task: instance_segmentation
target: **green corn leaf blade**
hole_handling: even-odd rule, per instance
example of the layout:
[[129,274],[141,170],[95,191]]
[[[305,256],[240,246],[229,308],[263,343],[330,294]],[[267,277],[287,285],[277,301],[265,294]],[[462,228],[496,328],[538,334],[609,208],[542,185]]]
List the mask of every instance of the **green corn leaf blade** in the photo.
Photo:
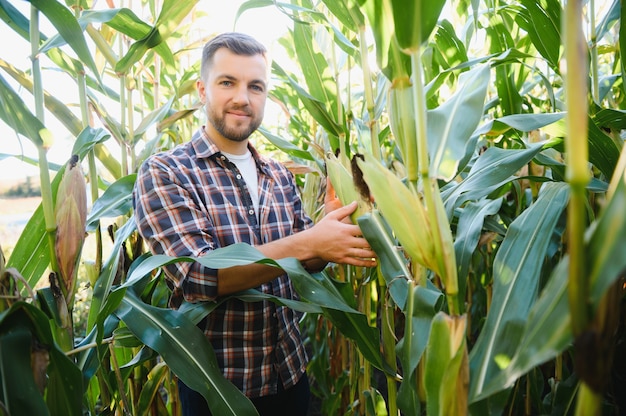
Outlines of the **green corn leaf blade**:
[[299,98],[306,109],[312,116],[328,133],[337,137],[341,136],[345,132],[345,128],[336,122],[334,117],[329,114],[324,103],[318,100],[310,94],[303,88],[274,61],[272,64],[272,71],[287,80],[287,81],[297,93]]
[[[104,264],[101,272],[97,279],[93,289],[92,298],[87,321],[87,330],[89,331],[96,325],[101,327],[106,317],[110,314],[110,310],[103,312],[108,304],[110,295],[116,275],[117,276],[120,258],[120,252],[122,245],[136,229],[136,224],[134,218],[130,218],[127,222],[116,231],[115,236],[114,243],[111,249],[110,255]],[[108,308],[113,308],[118,305],[114,303]],[[99,336],[103,335],[99,330]]]
[[100,76],[94,60],[90,52],[82,30],[76,18],[68,8],[55,0],[28,0],[31,4],[47,17],[49,21],[53,24],[59,34],[75,52],[79,60],[85,64],[92,72],[94,76],[98,79],[98,83],[101,83]]
[[[25,39],[28,40],[30,36],[29,31],[30,22],[28,18],[26,17],[9,2],[6,0],[0,0],[0,19],[6,23],[11,29]],[[39,35],[43,38],[46,36]]]
[[426,42],[430,36],[436,25],[446,0],[418,0],[414,1],[398,0],[382,0],[390,2],[393,14],[395,29],[395,35],[400,48],[404,50],[416,50],[421,44]]
[[[405,374],[410,376],[414,373],[423,354],[427,347],[430,338],[431,328],[433,320],[443,307],[444,300],[441,291],[428,280],[428,285],[424,287],[420,285],[415,286],[412,294],[408,293],[407,296],[413,296],[413,312],[411,317],[412,321],[412,334],[407,334],[397,343],[396,350],[397,354],[401,361]],[[406,310],[403,310],[406,316]]]
[[168,373],[168,368],[165,362],[160,362],[153,367],[148,374],[146,382],[142,386],[141,391],[137,405],[137,410],[139,415],[144,416],[151,414],[153,401],[158,393],[162,382],[164,382]]
[[148,346],[158,352],[169,367],[186,385],[202,394],[210,405],[212,413],[226,415],[255,414],[255,409],[251,402],[231,383],[225,379],[218,365],[214,352],[202,331],[182,314],[174,310],[158,308],[145,304],[132,290],[128,290],[115,314],[120,317],[132,332]]
[[460,206],[466,201],[482,199],[504,184],[516,179],[513,175],[534,158],[542,149],[542,144],[531,144],[525,149],[504,149],[493,147],[488,148],[483,154],[478,157],[463,181],[458,184],[443,190],[441,194],[449,217],[451,217],[455,207]]
[[592,304],[597,307],[602,297],[606,292],[626,269],[626,219],[623,214],[626,210],[626,178],[623,173],[616,172],[620,177],[618,184],[608,204],[603,210],[591,237],[587,251],[591,259],[589,271],[590,297]]
[[151,112],[142,119],[140,123],[137,127],[134,132],[134,144],[137,144],[142,138],[148,129],[156,124],[161,123],[165,118],[171,114],[172,105],[176,97],[173,96],[162,106]]
[[[588,130],[589,162],[598,168],[606,178],[612,177],[619,158],[620,151],[614,141],[591,119],[588,122]],[[544,131],[554,137],[561,138],[565,137],[566,131],[565,120],[560,120],[545,128]],[[564,147],[562,142],[553,146],[559,151],[563,151]]]
[[23,101],[11,87],[4,78],[0,76],[0,118],[17,133],[29,139],[35,146],[39,147],[44,146],[46,140],[42,134],[44,134],[45,127],[37,117],[28,109]]
[[[573,341],[570,318],[569,303],[567,288],[569,259],[565,257],[559,263],[552,273],[538,300],[533,306],[524,329],[524,334],[515,354],[502,371],[487,384],[481,395],[477,396],[476,401],[487,397],[511,386],[523,375],[532,369],[552,359],[567,349]],[[599,218],[588,241],[588,249],[590,262],[590,300],[593,307],[597,308],[602,297],[626,267],[626,231],[626,222],[623,215],[626,199],[626,186],[623,179],[613,196]]]
[[388,225],[377,210],[373,210],[371,213],[367,213],[358,218],[358,224],[364,236],[377,255],[377,260],[380,268],[380,272],[385,280],[386,284],[395,303],[400,309],[404,309],[408,292],[407,280],[412,278],[411,273],[408,269],[407,261],[394,238]]
[[604,36],[608,34],[611,29],[612,25],[620,19],[621,8],[620,5],[621,2],[618,0],[613,0],[613,2],[604,16],[604,18],[598,24],[596,28],[597,39],[600,40],[604,38]]
[[394,15],[388,11],[391,6],[390,0],[377,0],[373,1],[357,0],[368,19],[376,44],[376,56],[378,65],[390,81],[410,74],[410,57],[400,51],[398,44],[394,38],[395,27],[394,24]]
[[[363,354],[373,365],[382,370],[387,370],[380,353],[378,331],[368,326],[366,316],[351,307],[343,298],[341,294],[328,278],[321,275],[315,277],[306,272],[299,262],[293,258],[287,258],[276,261],[266,258],[255,248],[247,244],[240,243],[214,250],[204,256],[196,258],[186,257],[173,257],[161,255],[157,255],[146,258],[130,272],[125,286],[131,286],[155,269],[171,263],[182,261],[197,261],[206,267],[218,269],[240,265],[245,265],[254,262],[280,267],[287,272],[291,279],[294,288],[301,298],[323,309],[325,314],[337,325],[342,327],[347,336],[355,341]],[[250,295],[250,291],[242,294],[244,300]],[[288,300],[283,299],[279,301],[287,304]],[[298,305],[292,303],[297,309]]]
[[[149,49],[157,47],[173,34],[183,20],[197,4],[198,0],[183,1],[175,0],[164,0],[160,13],[153,28],[142,38],[132,44],[125,56],[120,59],[114,68],[117,73],[126,73],[130,67],[141,59]],[[166,59],[172,63],[174,59]]]
[[[335,84],[327,59],[319,49],[317,49],[314,43],[315,37],[312,29],[310,25],[300,24],[295,24],[293,34],[295,44],[296,56],[301,66],[306,84],[310,95],[320,102],[325,104],[326,109],[330,116],[334,114],[338,114],[338,106],[341,105],[338,101],[336,93],[332,89]],[[344,121],[334,118],[335,124],[344,125]]]
[[429,148],[431,161],[430,165],[432,174],[446,182],[452,180],[457,174],[459,162],[475,149],[468,144],[484,113],[483,109],[490,78],[490,66],[482,65],[470,71],[460,75],[458,88],[454,95],[437,108],[427,112],[427,121]]
[[92,230],[97,222],[101,219],[107,217],[115,217],[128,214],[132,207],[132,193],[136,178],[136,174],[132,174],[124,177],[111,184],[99,198],[94,202],[86,222],[88,230]]
[[518,25],[527,32],[534,45],[542,56],[547,60],[551,67],[556,73],[560,73],[561,39],[561,22],[562,4],[557,0],[549,0],[538,2],[531,0],[521,0],[522,7],[516,15]]
[[473,255],[480,239],[486,217],[496,215],[502,205],[503,200],[501,198],[495,200],[485,199],[466,204],[462,209],[459,216],[454,244],[455,256],[458,268],[459,296],[460,299],[465,299],[465,295],[466,283]]
[[89,127],[84,128],[76,138],[72,150],[72,154],[85,155],[90,151],[97,145],[104,142],[110,138],[110,135],[108,131],[102,128],[95,128]]
[[[3,386],[3,391],[8,392],[9,397],[3,397],[3,403],[8,406],[12,414],[80,414],[82,402],[83,386],[80,371],[74,364],[58,347],[54,340],[47,317],[41,310],[30,304],[23,302],[19,302],[14,304],[7,310],[0,314],[0,335],[3,347],[0,356],[3,363],[0,375]],[[37,339],[41,346],[48,351],[50,361],[47,371],[47,379],[46,405],[42,407],[41,396],[34,386],[33,374],[31,368],[31,343],[33,337]],[[13,333],[17,334],[15,338],[4,338]]]
[[524,132],[531,132],[529,131],[540,129],[563,120],[566,114],[562,112],[558,112],[556,113],[528,114],[517,114],[501,117],[486,123],[477,130],[477,133],[492,136],[504,134],[512,128]]
[[432,415],[464,415],[467,411],[467,391],[458,391],[459,385],[463,385],[463,378],[466,374],[463,369],[467,362],[465,336],[466,316],[449,317],[440,311],[432,321],[432,327],[427,350],[425,354],[424,383],[426,392],[427,414]]
[[532,369],[552,359],[567,349],[573,341],[571,326],[567,288],[568,280],[568,257],[565,257],[557,266],[552,273],[538,300],[533,305],[524,328],[524,332],[514,356],[508,360],[504,357],[498,357],[501,367],[500,371],[487,381],[481,393],[470,399],[474,403],[492,396],[497,393],[512,387],[518,379]]
[[[47,110],[51,112],[72,134],[78,134],[82,128],[82,124],[78,118],[74,115],[67,105],[60,100],[53,96],[48,92],[44,90],[44,104]],[[33,85],[31,77],[13,66],[9,63],[1,59],[0,60],[0,67],[6,72],[25,89],[32,93],[33,89]],[[27,128],[30,126],[18,126],[23,128]],[[11,111],[11,109],[7,109],[7,111]],[[10,126],[14,126],[7,122]],[[12,110],[16,111],[20,110]]]
[[214,250],[201,257],[173,257],[162,255],[156,255],[148,257],[139,264],[129,273],[125,286],[131,286],[159,267],[182,261],[196,261],[206,267],[217,269],[251,264],[255,262],[281,268],[287,272],[291,278],[295,289],[302,298],[315,304],[320,307],[335,309],[350,313],[359,313],[344,301],[339,293],[329,285],[325,286],[318,280],[305,271],[297,260],[292,258],[281,259],[276,261],[266,258],[254,247],[243,243],[239,243]]
[[274,145],[287,154],[294,157],[303,159],[305,160],[314,161],[315,159],[309,151],[304,150],[300,147],[272,133],[268,130],[262,127],[257,130]]
[[35,381],[31,367],[31,348],[32,334],[27,326],[18,322],[7,322],[11,320],[4,318],[2,324],[0,334],[0,342],[2,346],[0,350],[0,385],[3,391],[2,398],[3,407],[11,414],[36,414],[41,415],[50,414]]
[[361,27],[365,26],[365,17],[358,7],[356,7],[356,2],[352,0],[323,0],[323,2],[330,11],[341,23],[345,27],[355,33],[358,33]]
[[542,264],[538,259],[543,259],[546,255],[553,232],[569,200],[569,187],[563,183],[548,183],[542,188],[537,201],[516,218],[510,226],[494,260],[493,279],[493,300],[483,328],[470,354],[471,381],[470,386],[470,396],[472,400],[482,394],[485,385],[499,372],[495,359],[502,356],[512,357],[521,339],[523,326],[528,319],[529,312],[538,295],[539,280]]
[[83,13],[78,20],[82,27],[88,24],[99,24],[104,23],[108,26],[136,40],[140,39],[147,35],[151,29],[151,26],[143,21],[131,10],[127,8],[116,8],[118,9],[95,10],[88,10]]
[[459,39],[451,22],[445,19],[440,22],[434,38],[433,46],[434,50],[434,61],[444,70],[456,67],[456,66],[469,61],[464,43]]
[[236,23],[243,13],[251,9],[271,6],[275,6],[279,11],[285,14],[296,22],[302,22],[298,15],[302,14],[306,14],[310,15],[318,20],[326,20],[326,17],[322,13],[307,7],[300,6],[300,5],[281,2],[274,0],[249,0],[242,3],[235,16],[235,21]]

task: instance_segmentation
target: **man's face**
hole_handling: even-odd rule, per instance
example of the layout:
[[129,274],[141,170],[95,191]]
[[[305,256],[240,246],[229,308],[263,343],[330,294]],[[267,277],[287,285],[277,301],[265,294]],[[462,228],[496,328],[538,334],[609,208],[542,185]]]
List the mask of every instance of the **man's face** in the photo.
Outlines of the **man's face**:
[[[222,47],[215,53],[212,64],[209,69],[207,79],[198,81],[197,86],[200,98],[205,104],[208,121],[209,136],[214,140],[224,139],[236,142],[244,141],[259,127],[262,122],[267,95],[267,64],[265,58],[261,55],[245,56],[235,54]],[[214,137],[217,132],[221,137]]]

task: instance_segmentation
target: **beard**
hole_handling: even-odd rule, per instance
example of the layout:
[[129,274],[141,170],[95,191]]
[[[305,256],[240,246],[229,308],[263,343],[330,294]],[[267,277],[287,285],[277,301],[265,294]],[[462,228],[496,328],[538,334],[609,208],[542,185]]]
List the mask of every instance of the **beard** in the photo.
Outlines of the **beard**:
[[241,123],[228,126],[225,119],[224,113],[219,113],[212,107],[208,105],[207,112],[208,120],[221,135],[225,138],[232,141],[239,142],[245,141],[262,123],[262,116],[254,115],[249,108],[236,108],[236,110],[244,110],[251,116],[250,121],[247,126]]

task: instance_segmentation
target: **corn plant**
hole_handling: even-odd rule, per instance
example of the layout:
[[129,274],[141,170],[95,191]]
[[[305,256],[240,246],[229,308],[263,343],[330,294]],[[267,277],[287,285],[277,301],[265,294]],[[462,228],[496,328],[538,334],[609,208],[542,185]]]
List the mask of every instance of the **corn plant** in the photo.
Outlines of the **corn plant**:
[[[594,414],[615,412],[626,406],[615,393],[624,388],[614,370],[623,342],[624,219],[626,157],[623,150],[623,81],[621,71],[620,2],[497,1],[293,0],[289,2],[255,1],[243,2],[238,15],[271,6],[292,17],[293,25],[281,41],[287,61],[274,60],[272,71],[277,83],[270,96],[285,109],[286,124],[261,128],[264,145],[295,168],[309,214],[318,220],[327,176],[343,202],[360,202],[353,219],[377,254],[379,265],[371,270],[333,265],[313,277],[293,259],[269,260],[247,245],[232,246],[198,259],[149,256],[136,234],[131,213],[131,193],[136,169],[149,154],[185,141],[198,121],[194,115],[199,106],[193,92],[199,53],[184,67],[181,57],[199,48],[210,34],[191,36],[196,2],[154,1],[95,9],[88,1],[29,0],[29,15],[7,1],[0,1],[0,18],[31,45],[32,68],[18,68],[0,58],[0,119],[37,147],[42,187],[42,206],[35,212],[8,259],[0,253],[0,363],[1,405],[6,414],[177,414],[176,377],[205,395],[215,414],[255,414],[248,400],[220,375],[211,348],[195,325],[215,307],[214,303],[185,304],[178,312],[167,309],[168,290],[160,267],[175,261],[198,261],[211,269],[255,262],[272,263],[288,272],[301,299],[298,303],[250,291],[235,295],[246,301],[269,300],[301,311],[311,362],[308,369],[323,414]],[[48,113],[59,120],[76,142],[65,166],[48,165]],[[85,268],[92,288],[86,334],[75,335],[71,322],[79,268]],[[47,65],[68,75],[76,87],[76,106],[64,104],[46,91],[45,57]],[[96,240],[95,261],[81,251],[84,237]],[[39,27],[43,15],[56,31],[48,38]],[[29,109],[19,94],[31,93],[35,106]]]

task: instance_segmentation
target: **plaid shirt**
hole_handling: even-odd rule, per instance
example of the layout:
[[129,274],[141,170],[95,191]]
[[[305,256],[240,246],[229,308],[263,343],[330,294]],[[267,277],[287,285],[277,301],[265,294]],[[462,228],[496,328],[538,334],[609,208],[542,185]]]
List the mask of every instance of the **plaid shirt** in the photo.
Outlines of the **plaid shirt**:
[[[259,212],[258,221],[244,180],[235,165],[227,159],[211,141],[201,127],[193,136],[191,141],[166,152],[153,155],[141,167],[138,173],[134,194],[135,217],[140,233],[154,253],[175,256],[201,256],[208,251],[241,242],[256,246],[276,240],[308,228],[312,225],[311,219],[304,213],[300,196],[292,175],[282,164],[262,156],[249,144],[258,169],[259,185]],[[287,388],[293,386],[305,371],[307,356],[301,340],[297,314],[289,308],[278,306],[269,301],[248,302],[232,299],[221,304],[201,324],[215,351],[220,367],[227,378],[249,397],[258,397],[276,393],[279,381]],[[182,262],[167,267],[165,271],[173,290],[171,306],[177,308],[184,299],[190,302],[216,299],[217,293],[217,271],[203,266],[196,262]],[[262,292],[290,299],[297,299],[296,294],[288,277],[284,275],[256,288]]]

